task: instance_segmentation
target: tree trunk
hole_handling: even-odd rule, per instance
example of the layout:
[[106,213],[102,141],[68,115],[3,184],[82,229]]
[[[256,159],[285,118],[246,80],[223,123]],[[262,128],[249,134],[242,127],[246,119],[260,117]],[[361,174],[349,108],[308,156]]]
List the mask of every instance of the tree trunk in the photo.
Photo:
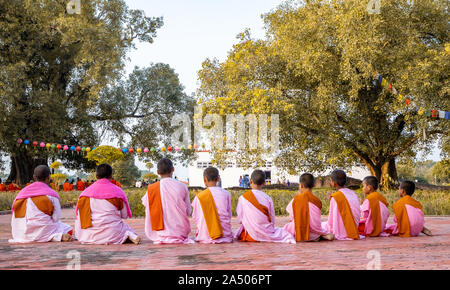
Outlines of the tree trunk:
[[372,166],[366,162],[364,162],[370,171],[373,176],[376,176],[379,181],[380,188],[384,190],[395,189],[398,185],[398,177],[395,162],[395,158],[394,158],[383,161],[385,162],[376,163],[374,166]]
[[33,179],[33,173],[35,168],[39,165],[47,165],[47,159],[43,158],[33,158],[28,155],[26,151],[21,151],[11,156],[11,166],[9,175],[8,180],[13,181],[19,185],[22,186],[28,182]]

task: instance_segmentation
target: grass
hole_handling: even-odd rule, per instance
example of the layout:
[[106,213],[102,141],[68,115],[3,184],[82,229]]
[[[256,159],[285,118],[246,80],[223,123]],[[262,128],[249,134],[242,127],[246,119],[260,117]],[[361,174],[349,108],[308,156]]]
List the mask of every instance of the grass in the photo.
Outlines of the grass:
[[[450,215],[450,191],[446,190],[417,190],[412,196],[422,204],[425,215]],[[271,196],[274,204],[275,214],[280,216],[287,215],[285,208],[296,193],[296,191],[271,189],[264,192]],[[141,202],[142,196],[146,193],[145,189],[130,188],[125,190],[129,203],[131,209],[134,217],[141,217],[145,215],[145,209]],[[77,200],[80,193],[79,191],[73,191],[71,192],[60,192],[60,199],[62,207],[68,207],[76,205]],[[318,188],[313,190],[314,194],[319,197],[322,202],[322,214],[327,216],[329,208],[329,201],[327,197],[327,192],[333,190],[329,188]],[[9,210],[17,192],[0,192],[0,210]],[[245,190],[230,190],[233,215],[236,215],[235,211],[239,196],[243,194]],[[392,204],[399,198],[397,190],[383,193],[390,205],[390,211],[392,215]],[[361,199],[364,200],[364,195],[360,189],[355,191]],[[190,190],[190,197],[192,201],[197,191]]]

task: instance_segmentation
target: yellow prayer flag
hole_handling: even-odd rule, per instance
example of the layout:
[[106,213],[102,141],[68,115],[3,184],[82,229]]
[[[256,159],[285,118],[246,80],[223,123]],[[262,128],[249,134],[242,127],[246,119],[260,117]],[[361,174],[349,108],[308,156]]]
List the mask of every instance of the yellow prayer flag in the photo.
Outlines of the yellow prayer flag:
[[403,101],[403,96],[404,95],[400,94],[398,96],[398,101],[401,102]]
[[387,82],[383,77],[381,84],[381,86],[385,87],[387,83]]

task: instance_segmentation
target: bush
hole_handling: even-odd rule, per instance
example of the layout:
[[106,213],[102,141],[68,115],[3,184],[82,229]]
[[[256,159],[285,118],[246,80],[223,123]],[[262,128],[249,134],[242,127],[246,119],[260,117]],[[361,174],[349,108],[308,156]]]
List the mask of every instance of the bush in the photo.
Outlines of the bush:
[[[450,215],[450,195],[448,190],[417,190],[413,196],[423,205],[423,211],[425,215]],[[297,191],[285,189],[271,189],[264,191],[272,198],[276,215],[282,216],[287,214],[286,207],[290,201],[295,195]],[[130,207],[134,217],[141,217],[145,216],[145,209],[141,201],[142,197],[146,194],[146,189],[135,188],[125,189],[125,190]],[[73,191],[71,192],[59,192],[61,204],[62,207],[68,207],[76,205],[80,191]],[[322,201],[322,215],[328,215],[329,207],[329,201],[327,197],[327,191],[332,191],[332,189],[322,188],[313,189],[314,194]],[[0,192],[0,210],[10,210],[13,201],[18,192]],[[235,189],[230,190],[231,196],[232,212],[235,217],[238,198],[246,191],[242,190]],[[383,193],[389,203],[389,210],[393,215],[392,207],[393,203],[400,198],[396,190]],[[200,189],[190,190],[190,198],[191,202]],[[356,191],[362,202],[365,197],[360,189]]]

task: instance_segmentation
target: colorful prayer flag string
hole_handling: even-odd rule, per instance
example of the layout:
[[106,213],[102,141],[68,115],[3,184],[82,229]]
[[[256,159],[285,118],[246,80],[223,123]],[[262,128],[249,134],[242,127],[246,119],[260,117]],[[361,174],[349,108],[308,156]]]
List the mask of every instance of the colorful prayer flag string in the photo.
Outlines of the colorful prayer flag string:
[[416,103],[409,97],[404,98],[404,96],[398,92],[399,91],[381,75],[378,73],[376,69],[374,69],[373,74],[372,74],[375,80],[378,80],[382,87],[386,87],[390,92],[397,96],[398,101],[401,102],[405,101],[405,103],[407,107],[411,107],[417,111],[419,115],[422,115],[425,113],[427,117],[444,119],[449,120],[450,118],[450,112],[446,111],[438,110],[425,111],[425,109],[421,107],[417,109]]

